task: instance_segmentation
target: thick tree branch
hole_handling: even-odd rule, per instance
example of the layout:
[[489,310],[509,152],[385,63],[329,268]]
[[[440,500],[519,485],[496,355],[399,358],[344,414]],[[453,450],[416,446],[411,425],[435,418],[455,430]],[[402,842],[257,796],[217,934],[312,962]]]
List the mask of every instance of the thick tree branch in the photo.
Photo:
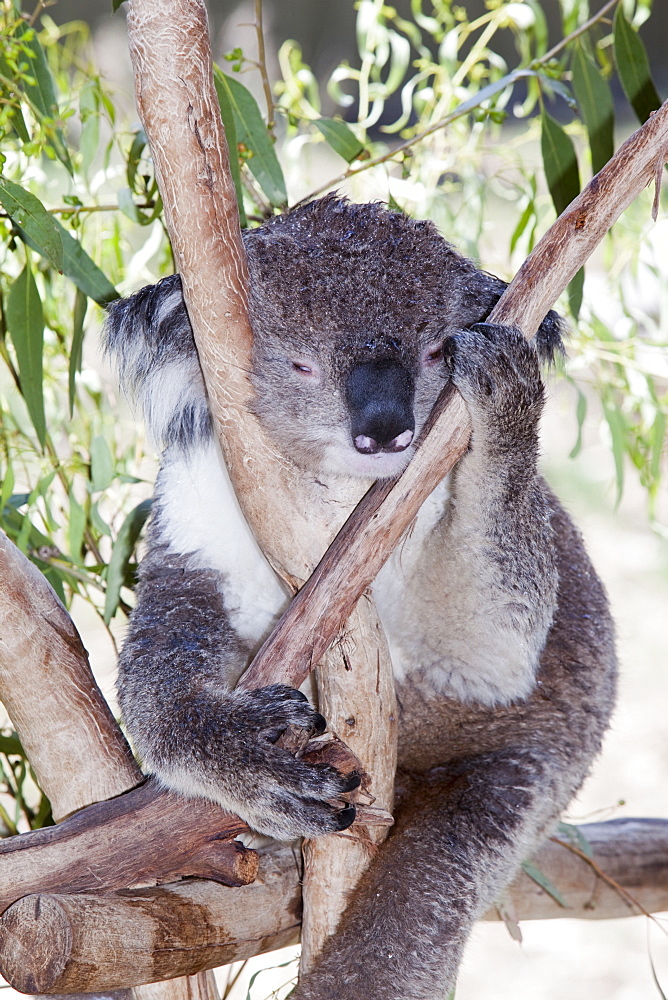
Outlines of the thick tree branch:
[[39,570],[0,531],[0,698],[10,716],[37,776],[40,785],[51,801],[54,818],[58,820],[91,803],[117,795],[136,785],[142,776],[104,698],[95,683],[88,664],[88,657],[70,617]]
[[[146,979],[167,979],[243,958],[298,940],[300,901],[299,867],[290,848],[283,846],[262,853],[258,880],[252,885],[232,889],[197,880],[161,887],[104,894],[96,891],[77,895],[40,894],[26,896],[5,912],[0,922],[0,973],[18,990],[35,993],[59,993],[105,991],[131,986]],[[518,921],[566,916],[600,920],[668,909],[668,820],[624,819],[579,827],[592,852],[591,864],[562,846],[548,841],[540,850],[533,862],[565,898],[566,909],[523,873],[504,895],[502,911]],[[499,919],[499,911],[494,907],[484,919]],[[606,881],[596,873],[596,866],[606,872]]]
[[[212,416],[239,503],[266,557],[294,593],[305,581],[365,488],[359,482],[342,483],[339,493],[314,481],[274,449],[250,408],[251,331],[246,304],[248,279],[225,138],[213,82],[205,8],[202,0],[130,0],[128,33],[135,74],[137,105],[149,142],[164,205],[166,218],[208,392]],[[396,758],[396,706],[389,652],[371,600],[357,609],[358,628],[349,630],[345,652],[338,648],[329,655],[329,669],[320,676],[319,707],[331,719],[357,717],[352,749],[372,778],[372,791],[378,805],[391,808]],[[313,853],[334,852],[338,857],[318,897],[327,899],[328,919],[322,906],[306,908],[304,958],[318,950],[329,926],[336,921],[368,857],[353,839],[338,839],[313,847]],[[346,704],[338,678],[346,682],[353,676],[356,701]],[[308,882],[318,882],[321,866],[310,858]],[[384,828],[360,831],[364,840],[383,838]],[[279,668],[269,683],[283,679]]]

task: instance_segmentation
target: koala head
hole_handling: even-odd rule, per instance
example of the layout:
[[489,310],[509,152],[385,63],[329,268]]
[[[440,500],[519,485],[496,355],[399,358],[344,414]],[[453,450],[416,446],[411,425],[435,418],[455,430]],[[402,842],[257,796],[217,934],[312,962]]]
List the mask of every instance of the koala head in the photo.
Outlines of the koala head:
[[[256,393],[255,410],[279,448],[296,463],[322,475],[350,475],[373,480],[400,474],[413,454],[415,441],[447,377],[442,350],[446,337],[485,318],[504,289],[505,283],[479,270],[441,238],[432,223],[413,220],[376,204],[354,205],[332,195],[245,234],[251,280],[250,308],[255,340],[252,377]],[[560,337],[556,330],[547,351],[552,350]]]

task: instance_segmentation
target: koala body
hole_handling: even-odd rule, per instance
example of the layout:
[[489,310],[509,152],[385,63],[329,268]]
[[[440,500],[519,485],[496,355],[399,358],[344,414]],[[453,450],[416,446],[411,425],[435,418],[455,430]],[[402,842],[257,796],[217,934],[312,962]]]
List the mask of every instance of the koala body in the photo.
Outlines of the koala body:
[[[249,262],[255,411],[282,454],[332,489],[332,496],[356,479],[360,497],[373,479],[395,475],[409,462],[419,433],[445,381],[452,379],[468,405],[473,424],[472,445],[451,475],[438,486],[372,586],[392,654],[400,712],[396,826],[364,877],[315,969],[296,989],[295,1000],[431,1000],[451,990],[467,934],[543,838],[580,785],[598,749],[614,702],[615,652],[608,604],[574,527],[537,471],[538,427],[544,395],[538,362],[561,348],[559,319],[550,312],[531,346],[515,331],[483,322],[505,286],[458,254],[428,223],[416,222],[376,205],[352,205],[331,196],[243,234]],[[328,803],[355,783],[329,768],[308,766],[274,744],[290,722],[321,732],[325,721],[300,693],[279,685],[253,692],[235,692],[233,686],[289,601],[240,514],[213,434],[206,394],[177,276],[111,306],[106,346],[117,362],[121,383],[142,409],[149,428],[164,450],[134,611],[120,661],[119,698],[128,729],[146,766],[177,792],[208,797],[235,811],[261,832],[283,839],[339,831],[353,822],[354,807],[337,810]]]

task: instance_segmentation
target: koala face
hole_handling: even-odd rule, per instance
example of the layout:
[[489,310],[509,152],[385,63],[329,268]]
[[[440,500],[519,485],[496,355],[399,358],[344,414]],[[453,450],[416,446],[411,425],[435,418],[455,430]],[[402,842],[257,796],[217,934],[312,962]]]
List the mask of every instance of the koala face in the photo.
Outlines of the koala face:
[[306,346],[288,327],[281,338],[267,337],[257,338],[253,379],[256,392],[255,410],[281,451],[301,466],[324,475],[346,475],[373,480],[398,475],[413,455],[414,443],[445,381],[441,337],[425,342],[425,338],[374,337],[372,332],[363,339],[337,330],[325,351],[317,342]]
[[295,214],[283,217],[246,235],[251,281],[250,305],[255,345],[252,377],[256,393],[255,411],[281,451],[296,463],[322,475],[347,475],[371,480],[398,475],[413,455],[414,443],[447,377],[442,354],[443,341],[466,321],[475,322],[481,314],[479,281],[489,279],[453,250],[428,223],[415,222],[376,206],[358,206],[327,198]]

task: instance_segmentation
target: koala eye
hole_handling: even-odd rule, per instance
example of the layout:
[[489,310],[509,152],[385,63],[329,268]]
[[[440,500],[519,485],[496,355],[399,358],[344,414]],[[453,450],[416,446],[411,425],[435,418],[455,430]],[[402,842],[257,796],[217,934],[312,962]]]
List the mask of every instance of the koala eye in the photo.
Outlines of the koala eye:
[[443,342],[430,346],[423,355],[423,362],[425,366],[430,367],[435,365],[442,361],[443,357]]
[[309,359],[292,359],[292,370],[302,375],[308,377],[320,377],[320,372],[318,366]]

